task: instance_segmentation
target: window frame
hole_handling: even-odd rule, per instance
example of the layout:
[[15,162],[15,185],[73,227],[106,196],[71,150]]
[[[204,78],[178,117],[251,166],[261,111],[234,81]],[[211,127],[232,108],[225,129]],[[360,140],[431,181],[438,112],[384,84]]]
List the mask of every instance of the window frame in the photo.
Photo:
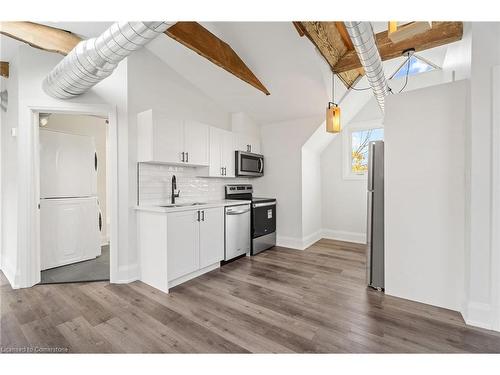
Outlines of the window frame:
[[[352,172],[352,133],[356,132],[369,130],[376,129],[384,129],[384,127],[382,119],[375,120],[355,123],[354,123],[347,126],[342,133],[342,145],[343,143],[342,152],[343,176],[343,180],[367,180],[367,173],[358,174]],[[385,137],[385,131],[384,134]]]

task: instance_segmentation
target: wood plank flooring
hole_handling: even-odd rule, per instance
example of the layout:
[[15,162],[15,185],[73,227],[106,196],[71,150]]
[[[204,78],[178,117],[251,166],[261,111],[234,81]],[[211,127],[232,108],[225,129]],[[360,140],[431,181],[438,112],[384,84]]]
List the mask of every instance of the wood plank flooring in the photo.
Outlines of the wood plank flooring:
[[119,285],[106,282],[76,284],[40,285],[28,289],[12,290],[2,273],[0,280],[1,312],[0,348],[4,352],[16,350],[11,348],[38,348],[42,351],[97,353],[119,352],[124,353],[271,353],[403,353],[500,352],[500,333],[466,327],[459,313],[385,295],[365,287],[365,259],[363,246],[339,241],[321,240],[303,252],[277,247],[250,258],[243,258],[172,289],[169,296],[141,282]]

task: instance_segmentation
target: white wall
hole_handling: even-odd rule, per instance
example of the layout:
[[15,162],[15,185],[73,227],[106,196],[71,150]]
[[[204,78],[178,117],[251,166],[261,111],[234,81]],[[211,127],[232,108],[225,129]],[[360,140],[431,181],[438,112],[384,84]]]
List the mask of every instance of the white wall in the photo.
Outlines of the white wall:
[[500,311],[498,307],[494,307],[494,290],[492,282],[500,271],[498,264],[492,264],[491,260],[496,258],[500,252],[498,246],[494,248],[491,241],[492,235],[492,196],[492,142],[492,130],[494,125],[492,116],[493,110],[492,86],[493,78],[493,67],[500,64],[500,23],[476,22],[472,24],[472,49],[470,87],[470,121],[467,131],[468,135],[467,150],[470,154],[467,174],[470,192],[467,198],[467,215],[470,219],[466,233],[471,233],[466,238],[466,276],[465,280],[467,295],[464,315],[467,322],[478,326],[500,330],[500,325],[493,326],[494,321],[499,322]]
[[[103,227],[101,233],[101,243],[105,244],[109,241],[107,224],[109,224],[107,212],[106,185],[107,162],[106,151],[107,125],[105,119],[94,116],[80,115],[56,114],[52,114],[48,119],[48,124],[43,128],[71,134],[83,135],[94,138],[99,164],[97,175],[97,195],[99,202],[103,223]],[[40,176],[41,180],[44,177]]]
[[278,244],[296,248],[304,248],[302,221],[302,160],[301,149],[304,144],[324,120],[324,117],[314,117],[263,125],[261,129],[261,147],[266,159],[265,176],[254,180],[255,195],[269,197],[275,197],[277,201],[277,230]]
[[366,212],[367,208],[366,195],[366,180],[344,180],[343,175],[342,164],[343,156],[342,135],[336,138],[326,149],[321,155],[321,173],[322,195],[322,218],[323,236],[327,238],[364,243],[366,235]]
[[465,134],[467,81],[459,81],[387,97],[385,119],[385,283],[387,294],[460,311],[464,296],[463,285],[464,271],[465,189]]
[[[347,130],[351,127],[362,126],[366,123],[380,122],[382,127],[383,116],[371,92],[370,99],[364,102],[362,101],[363,97],[357,98],[357,102],[364,105],[359,111],[354,113],[343,122],[343,130],[340,135],[333,139],[322,152],[321,157],[322,202],[323,210],[322,220],[323,228],[323,237],[354,242],[365,243],[366,239],[366,216],[367,210],[366,179],[345,179],[343,175],[344,163],[348,150],[344,150],[344,137],[348,137]],[[450,80],[452,76],[450,69],[458,64],[452,63],[453,59],[449,58],[448,68],[440,71],[433,71],[410,77],[404,92],[412,91],[424,87],[436,85]],[[390,80],[390,86],[398,90],[404,84],[403,79]],[[350,96],[360,96],[360,92],[350,92],[344,103],[351,105]]]
[[322,237],[322,196],[321,171],[320,154],[305,147],[302,147],[302,195],[301,199],[302,205],[302,235],[303,247],[307,247],[311,245]]
[[[137,145],[136,141],[137,127],[137,114],[148,109],[160,110],[173,118],[199,121],[206,124],[229,130],[231,129],[231,118],[230,114],[173,70],[161,60],[146,49],[138,50],[128,58],[128,111],[129,133],[128,154],[129,196],[129,206],[130,210],[128,220],[133,229],[128,234],[128,240],[131,247],[130,257],[127,262],[132,269],[137,269],[139,259],[136,250],[136,213],[133,209],[137,202]],[[157,184],[163,182],[163,187],[158,188],[162,191],[169,188],[170,184],[171,173],[168,168],[153,169],[160,173],[155,180]],[[188,178],[191,174],[189,170],[194,168],[177,169],[180,180],[178,186],[179,190],[186,190]],[[146,173],[144,182],[151,179],[151,175]],[[155,200],[156,192],[153,188],[153,196],[151,202]]]
[[[115,106],[117,115],[118,151],[118,191],[114,193],[118,198],[118,227],[120,236],[115,244],[118,251],[115,261],[119,264],[127,264],[129,246],[123,235],[135,231],[135,227],[131,228],[128,224],[128,173],[122,169],[123,164],[127,165],[127,154],[123,147],[128,145],[128,125],[126,115],[127,109],[126,105],[127,83],[126,78],[127,62],[123,61],[112,75],[85,94],[70,101],[63,101],[51,98],[44,93],[41,87],[42,81],[54,66],[61,60],[62,56],[22,45],[18,50],[15,58],[11,62],[10,70],[15,74],[12,82],[17,82],[18,90],[12,89],[9,93],[9,110],[13,111],[12,117],[8,118],[7,127],[2,126],[3,135],[8,134],[3,143],[2,152],[9,156],[9,165],[3,165],[2,172],[3,187],[8,189],[3,191],[3,198],[9,203],[2,207],[3,218],[9,218],[8,222],[3,220],[5,236],[3,243],[4,269],[10,268],[5,274],[13,287],[23,287],[32,285],[39,281],[39,275],[36,271],[36,265],[32,253],[37,234],[32,228],[35,223],[33,214],[35,195],[34,171],[30,168],[33,146],[31,115],[29,107],[88,108],[89,104],[101,106],[110,104]],[[129,279],[127,269],[124,269],[116,275],[116,281],[124,281]],[[17,128],[18,138],[10,137],[10,127]],[[16,174],[9,172],[14,169]]]
[[8,105],[7,112],[2,112],[1,121],[1,166],[1,210],[1,230],[2,234],[1,239],[1,264],[3,272],[9,280],[14,280],[17,266],[17,195],[17,139],[11,136],[11,129],[17,127],[18,119],[18,88],[19,84],[17,64],[19,56],[17,53],[9,62],[9,79],[1,78],[2,82],[2,89],[8,90]]
[[231,129],[233,132],[245,134],[250,135],[256,138],[260,138],[260,126],[249,116],[243,112],[237,112],[231,114]]

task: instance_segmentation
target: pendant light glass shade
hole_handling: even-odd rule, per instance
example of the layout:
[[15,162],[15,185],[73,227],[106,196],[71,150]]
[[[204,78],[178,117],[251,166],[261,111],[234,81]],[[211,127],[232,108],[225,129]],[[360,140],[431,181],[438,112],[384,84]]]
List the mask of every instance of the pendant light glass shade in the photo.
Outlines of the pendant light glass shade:
[[340,133],[341,129],[340,122],[340,108],[337,104],[330,102],[329,101],[328,107],[326,110],[326,131],[332,133]]

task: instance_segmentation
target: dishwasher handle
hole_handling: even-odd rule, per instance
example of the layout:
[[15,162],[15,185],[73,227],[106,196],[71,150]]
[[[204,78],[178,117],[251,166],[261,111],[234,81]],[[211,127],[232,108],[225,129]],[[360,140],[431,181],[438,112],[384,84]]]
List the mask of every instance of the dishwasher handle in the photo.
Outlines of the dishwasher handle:
[[243,214],[251,211],[249,210],[251,209],[245,209],[243,210],[228,210],[226,211],[226,215],[238,215]]

